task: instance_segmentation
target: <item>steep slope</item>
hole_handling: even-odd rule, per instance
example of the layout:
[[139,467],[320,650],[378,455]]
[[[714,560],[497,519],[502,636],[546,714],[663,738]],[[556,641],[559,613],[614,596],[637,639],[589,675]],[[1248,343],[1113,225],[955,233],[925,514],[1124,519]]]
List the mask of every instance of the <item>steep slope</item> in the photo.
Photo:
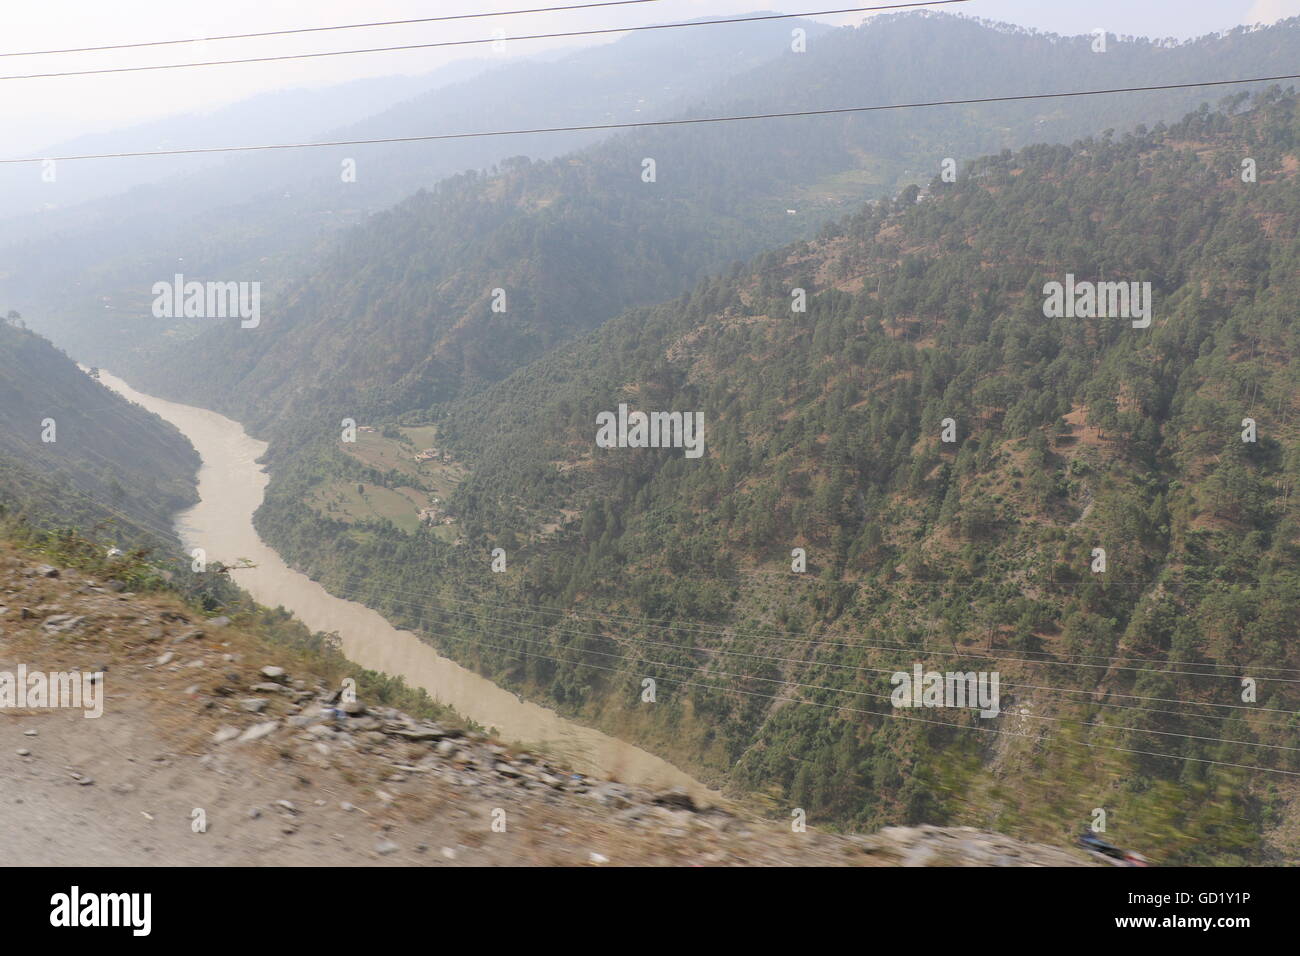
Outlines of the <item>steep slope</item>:
[[[814,240],[770,253],[661,307],[633,310],[586,338],[436,415],[438,453],[468,472],[442,503],[454,533],[400,532],[388,521],[341,519],[310,500],[329,481],[401,485],[411,477],[335,443],[283,462],[260,525],[285,556],[346,596],[362,599],[494,677],[692,766],[698,773],[853,826],[908,820],[1014,823],[1020,833],[1057,834],[1105,808],[1134,844],[1182,862],[1295,859],[1296,694],[1289,677],[1299,672],[1300,529],[1292,490],[1300,474],[1295,299],[1300,290],[1300,126],[1295,95],[1278,93],[1130,135],[1026,149],[975,162],[953,183],[938,181],[828,227]],[[1001,672],[1000,717],[891,709],[891,673],[924,668]],[[597,415],[619,408],[704,413],[705,451],[595,447]],[[1150,282],[1152,319],[1047,317],[1047,282]],[[492,574],[491,549],[504,549],[506,573]],[[792,571],[793,549],[806,550],[808,572]],[[659,684],[653,706],[641,697],[646,677]],[[795,289],[806,290],[807,311],[792,311]]]
[[[199,338],[126,366],[140,384],[171,397],[215,406],[260,429],[291,421],[295,436],[307,424],[334,429],[339,420],[431,405],[474,390],[629,307],[680,294],[702,277],[774,244],[813,234],[818,224],[869,198],[895,194],[902,183],[927,180],[943,161],[1044,140],[1068,139],[1131,122],[1137,108],[1151,121],[1176,118],[1203,99],[1199,90],[1060,100],[640,130],[550,162],[511,162],[500,175],[462,175],[373,218],[338,242],[309,274],[268,296],[259,329],[199,322]],[[725,115],[1080,88],[1105,88],[1243,75],[1294,62],[1300,50],[1300,21],[1168,47],[1145,40],[1112,43],[1105,55],[1093,53],[1088,38],[1055,38],[952,16],[893,16],[813,39],[808,54],[788,53],[717,87],[680,116]],[[656,161],[654,182],[642,177],[646,157]]]
[[21,317],[11,311],[8,321],[0,321],[0,511],[45,527],[111,528],[102,535],[122,544],[176,543],[170,525],[175,512],[196,500],[194,482],[199,463],[197,454],[173,427],[103,387],[44,339],[22,327]]

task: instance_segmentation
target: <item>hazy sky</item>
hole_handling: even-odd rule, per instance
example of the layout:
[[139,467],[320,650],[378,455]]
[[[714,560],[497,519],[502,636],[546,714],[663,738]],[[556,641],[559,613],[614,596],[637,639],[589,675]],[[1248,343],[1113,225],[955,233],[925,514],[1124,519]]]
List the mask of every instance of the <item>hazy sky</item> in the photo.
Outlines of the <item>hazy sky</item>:
[[[80,135],[183,112],[203,111],[270,90],[328,85],[356,78],[425,72],[459,57],[516,56],[574,44],[576,40],[516,42],[495,55],[490,46],[358,55],[292,62],[199,68],[116,75],[4,81],[0,107],[0,156],[32,155],[44,146]],[[31,4],[9,0],[0,14],[0,53],[94,45],[577,3],[585,0],[222,0],[42,0]],[[632,6],[400,27],[96,53],[0,58],[0,75],[305,52],[492,36],[499,28],[510,34],[598,28],[772,10],[789,13],[874,3],[881,0],[790,0],[774,4],[745,0],[656,0]],[[1185,38],[1240,25],[1300,14],[1300,0],[974,0],[947,9],[1071,35],[1102,27],[1112,33]],[[838,24],[861,21],[862,14],[823,18]],[[701,28],[725,32],[727,26]]]

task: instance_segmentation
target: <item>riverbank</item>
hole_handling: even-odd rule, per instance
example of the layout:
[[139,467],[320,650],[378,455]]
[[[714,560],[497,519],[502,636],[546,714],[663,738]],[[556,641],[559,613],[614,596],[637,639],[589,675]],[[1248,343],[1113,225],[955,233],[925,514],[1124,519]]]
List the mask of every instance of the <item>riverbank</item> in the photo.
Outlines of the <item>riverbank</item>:
[[203,461],[199,476],[199,504],[177,516],[176,527],[187,549],[202,548],[207,559],[233,565],[245,558],[253,567],[233,572],[233,579],[261,604],[289,609],[312,630],[339,633],[344,656],[365,668],[397,676],[507,740],[542,750],[587,773],[644,786],[681,787],[696,796],[717,796],[694,778],[653,754],[593,729],[568,720],[546,708],[521,699],[478,674],[442,656],[413,633],[397,629],[373,609],[335,596],[316,582],[292,568],[257,534],[252,517],[261,503],[269,477],[257,461],[266,451],[266,443],[249,437],[238,423],[208,410],[159,399],[136,390],[121,379],[101,369],[100,380],[106,386],[175,425],[193,444]]

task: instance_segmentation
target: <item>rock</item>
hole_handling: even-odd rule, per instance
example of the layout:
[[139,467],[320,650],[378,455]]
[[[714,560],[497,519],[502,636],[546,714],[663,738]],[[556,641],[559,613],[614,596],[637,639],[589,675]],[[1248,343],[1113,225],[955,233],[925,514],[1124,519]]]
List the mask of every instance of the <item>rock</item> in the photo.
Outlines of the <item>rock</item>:
[[38,736],[38,731],[35,729],[28,729],[23,732],[25,736],[33,737]]
[[280,684],[268,682],[264,682],[251,685],[249,689],[256,692],[263,693],[281,693],[284,689]]
[[600,865],[609,862],[609,858],[599,853],[593,851],[589,853],[589,861],[594,864]]
[[390,840],[385,839],[378,842],[375,847],[375,851],[381,855],[388,855],[397,851],[401,848],[398,845]]
[[606,783],[595,788],[588,794],[591,798],[596,800],[603,806],[615,809],[624,809],[631,806],[630,791],[625,787],[616,783]]
[[262,668],[260,673],[270,681],[274,681],[278,683],[283,683],[287,681],[287,673],[284,668],[269,665]]
[[389,735],[399,737],[414,742],[441,740],[445,735],[441,729],[429,728],[399,728],[386,731]]
[[169,651],[159,656],[156,660],[156,666],[164,666],[172,661],[175,655]]
[[345,702],[341,705],[340,709],[346,714],[350,716],[360,716],[366,714],[366,707],[359,701],[354,700]]
[[621,822],[637,823],[643,821],[647,816],[647,808],[640,806],[633,806],[625,810],[620,811],[614,816]]
[[49,565],[40,565],[34,569],[36,576],[47,578],[57,578],[61,576],[59,570]]
[[286,799],[281,799],[276,801],[276,806],[291,814],[297,815],[298,811],[295,804]]
[[653,802],[658,805],[694,812],[698,809],[691,795],[684,788],[679,787],[656,794],[653,798]]
[[31,756],[31,751],[26,748],[19,748],[16,752],[18,756],[22,757]]
[[939,861],[939,854],[933,846],[922,844],[912,848],[904,855],[901,865],[905,867],[924,867],[938,865]]
[[223,628],[230,625],[231,622],[229,617],[224,616],[220,616],[215,618],[210,619],[206,622],[209,627],[214,628]]
[[249,713],[260,713],[265,710],[268,703],[267,699],[263,698],[248,698],[240,702],[240,709]]
[[223,726],[213,733],[213,739],[214,743],[219,744],[232,740],[240,736],[241,732],[238,728],[230,726]]
[[58,614],[48,618],[43,622],[42,627],[47,633],[54,634],[64,633],[80,626],[85,620],[85,616],[76,616],[68,614]]
[[278,726],[278,721],[272,720],[253,725],[243,732],[239,738],[239,742],[250,742],[262,739],[270,735]]

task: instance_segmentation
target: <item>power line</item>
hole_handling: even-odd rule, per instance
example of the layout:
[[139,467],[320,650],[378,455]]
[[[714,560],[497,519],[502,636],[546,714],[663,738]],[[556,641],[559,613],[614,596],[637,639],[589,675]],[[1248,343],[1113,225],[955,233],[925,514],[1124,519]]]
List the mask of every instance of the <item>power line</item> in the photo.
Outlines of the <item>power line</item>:
[[[685,686],[693,686],[724,693],[735,693],[870,715],[916,721],[959,730],[972,730],[1010,736],[1037,739],[1034,735],[928,719],[892,712],[870,711],[796,698],[783,697],[742,690],[738,687],[725,687],[660,676],[658,680]],[[1125,727],[1037,715],[1016,715],[1063,723],[1075,723],[1100,729],[1181,737],[1188,739],[1292,751],[1298,748],[1227,738],[1217,738],[1148,729]],[[1138,750],[1102,744],[1095,744],[1079,741],[1084,746],[1094,749],[1105,749],[1126,753],[1186,760],[1239,769],[1299,776],[1296,772],[1272,768],[1247,765],[1190,756]],[[842,688],[834,688],[750,675],[737,675],[717,672],[717,676],[730,677],[740,680],[758,680],[824,691],[885,699],[889,696]],[[470,642],[477,647],[486,647],[507,652],[512,656],[520,656],[521,652],[511,648],[476,641],[470,636],[459,637],[443,635],[448,640]],[[618,673],[618,669],[594,664],[587,661],[576,661],[533,653],[531,656],[563,663],[575,664]],[[542,642],[484,628],[483,632],[489,636],[521,641],[531,644],[541,644]],[[554,649],[571,651],[578,654],[591,653],[609,657],[621,656],[595,650],[562,647]],[[641,661],[652,666],[666,666],[684,669],[688,666],[654,661]],[[1056,740],[1055,736],[1042,739],[1049,741]],[[526,660],[530,652],[522,652]],[[81,495],[92,501],[89,496]]]
[[[1241,669],[1225,674],[1164,670],[1169,666],[1228,667],[1232,665],[1209,662],[1164,661],[1150,658],[1094,656],[1111,664],[1092,664],[1075,661],[1025,659],[979,653],[973,649],[944,651],[926,645],[876,644],[861,642],[839,642],[813,638],[792,639],[793,635],[807,632],[779,632],[768,634],[724,626],[720,629],[692,627],[647,619],[589,612],[584,616],[571,609],[549,608],[538,605],[502,604],[441,596],[442,601],[478,609],[493,608],[568,616],[605,625],[648,627],[663,630],[693,632],[712,637],[732,636],[778,641],[782,644],[800,644],[854,649],[932,653],[938,656],[1005,662],[1126,670],[1147,673],[1234,679],[1242,675]],[[664,642],[642,641],[651,644],[689,651],[748,657],[775,662],[871,671],[886,673],[891,670],[833,662],[784,658],[718,648],[700,647]],[[431,604],[400,600],[396,603],[503,624],[577,634],[583,633],[560,627],[560,622],[540,623],[471,615],[467,612],[455,610],[436,600]],[[1231,708],[1258,713],[1265,711],[1295,716],[1296,712],[1218,703],[1142,697],[1133,697],[1137,699],[1197,706]],[[389,585],[371,585],[370,591],[427,599],[432,595]],[[131,404],[130,400],[113,391],[120,402],[102,407],[123,420],[125,411],[119,403]],[[1073,693],[1091,693],[1085,690],[1018,684],[1007,684],[1034,690],[1057,690]],[[1113,667],[1118,659],[1157,665],[1153,667]],[[1294,673],[1297,669],[1279,666],[1259,665],[1253,670],[1277,670]],[[1300,683],[1294,679],[1263,677],[1259,679],[1282,683]],[[1178,714],[1177,716],[1217,719],[1205,714]],[[101,458],[93,449],[83,449]]]
[[[639,627],[699,634],[710,637],[744,637],[762,640],[774,640],[783,645],[801,644],[842,648],[890,651],[925,652],[939,656],[1049,665],[1104,667],[1098,664],[1084,664],[1068,659],[1047,657],[1048,652],[1018,652],[1044,655],[1044,659],[1008,658],[980,652],[975,648],[945,650],[925,644],[882,644],[858,642],[840,642],[808,637],[804,631],[747,630],[728,625],[690,625],[590,610],[582,613],[572,608],[551,608],[540,605],[466,600],[442,595],[439,600],[478,609],[493,608],[528,613],[552,614],[609,625]],[[1300,673],[1300,668],[1259,664],[1244,668],[1212,661],[1197,662],[1148,658],[1132,655],[1119,656],[1072,654],[1065,658],[1088,658],[1110,662],[1125,661],[1157,665],[1137,670],[1154,673],[1212,677],[1239,677],[1248,671],[1280,671],[1286,673]],[[1254,712],[1273,712],[1300,716],[1298,712],[1206,702],[1137,697],[1136,699],[1210,707],[1226,707]],[[369,587],[371,591],[423,598],[432,597],[426,592],[376,584]],[[119,401],[91,409],[71,409],[82,414],[92,411],[110,410],[121,419],[123,410],[120,403],[136,404],[110,388]],[[1229,673],[1164,671],[1167,666],[1234,668]],[[692,647],[676,644],[664,644],[671,647],[732,655],[742,653],[721,648]],[[83,452],[93,454],[111,467],[117,467],[88,447]],[[432,605],[414,605],[431,609],[448,609],[446,605],[436,602]],[[768,660],[798,662],[783,658],[743,654]],[[850,665],[808,661],[803,663],[842,667]],[[1019,684],[1015,686],[1039,690],[1058,689]],[[1073,693],[1092,693],[1085,690],[1058,688]],[[541,625],[523,622],[500,621],[511,624]],[[558,629],[558,623],[544,626]],[[783,576],[780,572],[763,572]]]
[[[777,663],[801,664],[808,667],[830,667],[855,670],[860,672],[895,673],[894,669],[886,668],[877,668],[823,661],[790,659],[729,650],[720,648],[694,647],[672,643],[641,640],[639,643],[682,650],[714,654],[722,656],[737,656]],[[418,602],[397,600],[397,605],[450,614],[454,616],[469,618],[481,624],[485,621],[512,627],[527,627],[540,630],[578,636],[587,636],[585,632],[563,628],[554,623],[549,625],[523,621],[515,621],[474,614],[467,611],[458,611],[441,604],[422,604]],[[1234,715],[1189,714],[1152,708],[1134,707],[1111,703],[1064,700],[1052,697],[1060,703],[1079,704],[1163,714],[1185,718],[1219,720],[1229,719]],[[1138,697],[1137,699],[1206,707],[1223,707],[1257,712],[1281,713],[1290,716],[1295,716],[1295,712],[1277,710],[1269,708],[1255,708],[1207,702]],[[1004,686],[1031,690],[1050,691],[1077,694],[1087,694],[1092,693],[1084,689],[1048,687],[1007,682]],[[809,687],[836,692],[857,694],[862,692],[796,683],[796,686]],[[983,655],[973,654],[969,655],[944,653],[940,656],[970,657],[978,659],[1003,660],[999,658],[987,658]],[[1249,746],[1273,746],[1264,744],[1255,744],[1246,741],[1228,740],[1217,738],[1193,738],[1242,743]],[[506,605],[479,604],[475,602],[457,601],[455,603],[468,604],[473,607],[503,607]],[[81,497],[107,510],[111,509],[82,493]],[[664,666],[685,668],[685,665],[677,665],[665,662],[652,662],[648,663]],[[359,592],[353,592],[349,595],[352,600],[364,596]],[[1289,725],[1270,722],[1266,726],[1285,727]],[[771,679],[741,675],[746,679],[771,680]],[[380,591],[396,591],[404,593],[398,589],[380,587]],[[877,645],[842,645],[860,647],[873,648]],[[1132,730],[1140,732],[1137,728],[1112,728],[1123,730]],[[1035,717],[1032,719],[1058,719],[1046,717]],[[1126,698],[1134,695],[1111,695]],[[867,695],[865,696],[887,697],[888,695]],[[911,650],[912,648],[901,647],[897,650]],[[498,634],[504,637],[515,637],[514,635]],[[486,632],[496,634],[488,629],[482,628]],[[1179,734],[1168,734],[1174,736],[1190,736]],[[118,512],[113,512],[121,517],[127,518]],[[1297,749],[1280,747],[1274,749]],[[528,643],[543,643],[536,640]],[[1149,731],[1153,733],[1164,733],[1160,731]],[[344,588],[342,594],[349,594]],[[1110,730],[1110,725],[1095,725],[1105,726]],[[781,683],[792,683],[787,680]]]
[[[639,643],[722,656],[745,657],[777,663],[792,663],[812,667],[827,667],[884,673],[895,672],[890,668],[877,668],[827,661],[784,658],[733,650],[723,647],[705,647],[653,641],[635,637]],[[1253,713],[1271,713],[1291,717],[1300,716],[1300,712],[1271,708],[1115,693],[1106,691],[1108,697],[1200,707],[1212,707],[1246,711]],[[936,656],[1002,661],[1007,659],[981,654],[956,651],[939,651],[921,646],[916,647],[832,642],[811,640],[791,642],[864,649],[913,651],[924,650]],[[559,623],[516,621],[480,616],[475,619],[587,637],[587,632],[562,628]],[[350,599],[364,601],[373,597],[374,590],[414,596],[418,593],[373,584],[367,591],[326,588],[330,593],[348,595]],[[1227,719],[1235,715],[1190,714],[1092,701],[1092,705],[1161,713],[1190,718]],[[1089,695],[1095,692],[1086,689],[1022,684],[1006,682],[1004,686],[1035,690]],[[429,604],[393,599],[393,604],[445,612],[453,615],[476,617],[468,612],[457,611],[443,604]],[[519,610],[521,606],[469,601],[444,596],[443,600],[476,608],[500,608]],[[572,617],[594,623],[629,620],[615,616]],[[557,609],[547,609],[534,605],[524,605],[527,611],[567,614],[572,613]],[[764,637],[755,633],[733,629],[731,634],[738,637]],[[1267,726],[1290,726],[1287,724],[1269,722]],[[1029,661],[1043,664],[1060,663],[1056,661]],[[637,626],[663,627],[652,623]],[[1154,669],[1150,673],[1165,673]],[[1229,676],[1225,675],[1197,675],[1202,676]]]
[[[1177,582],[1158,579],[1139,579],[1131,580],[1111,579],[1095,573],[1091,578],[1077,581],[1050,581],[1017,580],[1005,582],[1025,588],[1053,589],[1098,587],[1107,588],[1126,588],[1147,589],[1162,585],[1170,586],[1197,582]],[[827,579],[814,574],[756,568],[736,570],[737,576],[783,578],[794,582],[830,587],[846,587],[859,590],[878,586],[872,582],[836,579]]]
[[[899,651],[923,651],[938,656],[997,661],[1001,663],[1020,663],[1091,668],[1103,670],[1122,670],[1163,675],[1175,675],[1227,679],[1239,679],[1244,672],[1218,673],[1164,670],[1164,666],[1176,663],[1144,658],[1119,658],[1160,665],[1155,667],[1129,667],[1110,664],[1095,664],[1073,661],[1028,659],[968,651],[943,651],[924,645],[883,645],[860,642],[841,642],[813,639],[794,640],[782,639],[777,635],[768,635],[731,628],[730,633],[735,636],[762,639],[778,639],[783,644],[805,644],[852,649]],[[473,602],[454,598],[442,598],[455,604],[467,604],[473,607],[493,607],[520,610],[520,604],[508,605]],[[389,586],[372,585],[370,590],[423,597],[427,595]],[[692,631],[689,627],[677,625],[636,624],[632,622],[631,626],[648,626],[671,630]],[[592,613],[585,619],[598,623],[621,620],[616,616],[608,616]],[[1280,683],[1300,683],[1300,678],[1280,678],[1261,676],[1259,680]],[[535,605],[526,605],[522,610],[566,614],[562,609],[545,609]],[[668,646],[689,650],[712,650],[673,644]],[[709,631],[703,633],[707,636],[726,636],[727,632]],[[799,663],[809,662],[780,658],[766,658],[772,660]],[[1275,669],[1292,672],[1296,669],[1263,667],[1259,669]],[[1197,666],[1231,666],[1224,664],[1211,663]],[[717,649],[719,653],[741,653]],[[559,628],[557,624],[528,626],[545,626]],[[855,666],[824,663],[828,666]],[[1207,704],[1204,706],[1227,706],[1231,705]],[[1243,708],[1247,710],[1258,712],[1258,708]]]
[[[593,636],[585,632],[561,628],[556,625],[548,625],[522,621],[513,621],[473,614],[468,611],[455,611],[440,605],[429,605],[411,601],[394,600],[394,604],[400,607],[437,611],[478,622],[483,633],[539,644],[546,642],[536,640],[532,641],[514,634],[499,632],[480,625],[485,621],[510,627],[526,627],[550,633],[556,633],[582,637]],[[634,646],[648,645],[727,656],[747,657],[768,662],[798,664],[807,667],[834,667],[870,673],[897,674],[897,668],[878,668],[830,662],[779,658],[762,655],[652,641],[634,639]],[[1236,715],[1217,715],[1195,714],[1093,701],[1064,700],[1052,696],[1048,699],[1064,704],[1105,707],[1175,716],[1186,719],[1227,720]],[[783,678],[777,679],[713,671],[709,674],[747,680],[757,680],[841,693],[889,699],[889,695],[872,694],[853,690],[801,683]],[[1233,739],[1205,737],[1110,725],[1084,724],[1111,729],[1189,737],[1227,743],[1239,743],[1249,746],[1262,746],[1276,749],[1300,751],[1298,748],[1261,744]],[[1008,682],[1002,682],[1000,686],[1080,694],[1092,693],[1086,690],[1060,687],[1046,687]],[[655,661],[643,661],[648,664],[686,669],[702,669],[702,665],[686,665]],[[1296,717],[1296,712],[1241,707],[1236,709],[1276,712]],[[1174,702],[1196,706],[1235,706],[1178,700]],[[360,594],[343,589],[336,592],[326,588],[329,593],[346,595],[355,600]],[[1042,720],[1060,720],[1064,718],[1020,714],[1019,716]],[[1265,722],[1265,726],[1295,729],[1288,723]],[[628,655],[615,655],[593,650],[589,652],[626,659]]]
[[[723,648],[696,647],[672,643],[639,639],[637,643],[722,656],[742,657],[775,663],[799,664],[808,667],[827,667],[877,673],[894,673],[897,669],[887,668],[877,668],[826,661],[791,659],[731,650]],[[513,627],[526,627],[541,631],[582,636],[587,636],[586,632],[560,627],[558,623],[549,624],[496,618],[467,611],[459,611],[439,603],[427,604],[406,600],[394,600],[395,605],[444,613],[473,620],[478,623],[487,622]],[[1188,719],[1226,720],[1235,715],[1191,714],[1181,712],[1095,701],[1063,700],[1059,698],[1049,698],[1061,703],[1094,706],[1163,714]],[[1258,713],[1265,712],[1296,716],[1296,712],[1189,700],[1153,698],[1115,694],[1111,696],[1180,704],[1187,706],[1228,708]],[[166,538],[174,537],[175,533],[162,532],[140,519],[131,518],[77,490],[71,476],[57,468],[51,469],[73,483],[73,491],[90,503],[112,513],[137,526],[144,526]],[[1005,682],[1004,686],[1022,689],[1086,695],[1092,693],[1086,689],[1033,685]],[[828,643],[834,646],[861,647],[871,649],[896,650],[923,650],[923,648],[893,647],[859,644],[836,645],[832,642],[821,642],[811,641],[805,643]],[[939,656],[970,657],[974,659],[1004,660],[986,655],[939,652]],[[474,608],[507,606],[445,598],[460,604],[466,604]],[[800,684],[796,686],[808,687],[842,693],[860,693],[815,685]],[[349,592],[344,588],[341,592],[354,599],[366,596],[359,591]],[[377,590],[409,594],[413,593],[390,587],[378,587]],[[1223,742],[1236,742],[1255,747],[1251,742],[1213,738],[1194,738],[1219,740]],[[648,663],[674,667],[686,666],[654,661]],[[1266,726],[1287,727],[1284,723],[1267,722]],[[771,680],[766,678],[742,675],[746,679]],[[602,622],[604,618],[585,618],[595,623]],[[1057,719],[1030,715],[1034,719]],[[1112,728],[1117,729],[1138,731],[1138,728]],[[742,636],[755,636],[740,632],[732,632]],[[534,607],[529,610],[551,610]],[[1050,661],[1033,663],[1060,663]],[[1169,734],[1175,736],[1190,736],[1178,734]],[[1281,747],[1275,749],[1297,749]],[[1149,731],[1153,733],[1163,733],[1160,731]],[[865,695],[870,696],[888,696],[884,695]],[[83,449],[92,453],[92,449]],[[498,636],[515,636],[503,634]],[[120,413],[122,409],[114,409]],[[1273,746],[1261,744],[1257,746]]]
[[[796,698],[765,694],[733,687],[722,687],[670,677],[657,676],[655,680],[683,686],[692,686],[723,693],[736,693],[773,700],[832,709],[838,711],[920,722],[957,730],[975,731],[1050,742],[1058,738],[1053,736],[1046,737],[1003,730],[997,728],[965,725],[902,714],[897,711],[881,712]],[[1162,757],[1177,760],[1187,760],[1232,768],[1296,776],[1300,776],[1300,772],[1241,764],[1183,755],[1137,750],[1109,745],[1076,741],[1089,749],[1104,749],[1132,754]],[[618,674],[618,669],[582,661],[554,657],[476,641],[471,637],[456,637],[444,635],[444,639],[456,641],[472,641],[474,646],[501,650],[514,657],[532,657],[602,670]],[[578,650],[574,648],[557,648],[563,650]]]
[[513,36],[504,36],[381,47],[233,59],[86,70],[0,76],[0,80],[18,80],[137,72],[308,59],[346,55],[393,52],[520,41],[570,38],[691,27],[740,23],[947,5],[969,2],[971,0],[921,0],[913,2],[786,14],[770,14],[710,20],[682,21],[670,23]]
[[[1229,738],[1220,738],[1149,729],[1119,726],[1044,715],[1020,714],[1012,713],[1012,717],[1067,723],[1073,723],[1100,729],[1152,734],[1278,750],[1300,752],[1300,748]],[[784,678],[773,678],[716,671],[710,671],[700,676],[729,678],[739,681],[758,681],[834,693],[888,700],[892,699],[892,695],[805,683]],[[545,642],[483,628],[482,632],[491,636],[551,646]],[[632,661],[628,663],[670,667],[682,670],[700,670],[689,665],[649,660]],[[628,660],[627,654],[616,654],[592,649],[564,648],[582,654],[591,654]],[[895,673],[885,668],[885,673]]]
[[[666,682],[698,687],[725,693],[733,692],[772,699],[886,717],[914,720],[960,730],[976,730],[1033,739],[1033,735],[926,719],[890,712],[884,713],[810,701],[799,698],[789,698],[746,691],[736,687],[721,687],[716,685],[659,677]],[[1162,735],[1225,744],[1233,744],[1277,750],[1296,751],[1300,748],[1229,738],[1220,738],[1149,729],[1127,727],[1041,715],[1012,714],[1011,716],[1065,723],[1072,723],[1104,730]],[[828,692],[881,699],[890,699],[890,695],[790,681],[783,678],[766,678],[755,675],[738,675],[725,672],[712,672],[703,676],[729,677],[738,680],[754,680]],[[1296,775],[1289,771],[1231,763],[1181,755],[1132,750],[1106,745],[1080,742],[1092,749],[1100,748],[1135,754],[1190,760],[1235,768]],[[605,667],[585,661],[576,661],[523,651],[523,657],[533,656],[558,662],[597,668],[615,673],[619,672],[617,668]],[[459,637],[448,635],[442,635],[448,640],[470,642],[477,647],[481,646],[504,651],[518,657],[521,653],[515,649],[480,642],[468,635]],[[551,647],[543,642],[481,627],[481,632],[489,636]],[[626,655],[618,655],[593,649],[587,650],[568,647],[553,648],[580,654],[594,654],[606,657],[620,657],[627,660]],[[666,666],[682,670],[689,669],[688,665],[656,661],[629,662],[659,667]],[[82,498],[109,509],[89,496],[78,492]],[[449,613],[473,617],[466,612],[453,612]],[[518,625],[526,622],[500,622]],[[1146,708],[1124,708],[1124,709],[1147,710]],[[1203,715],[1177,715],[1194,717]],[[1047,737],[1048,742],[1056,737]],[[565,632],[577,634],[581,632]]]
[[[542,605],[513,602],[507,604],[443,597],[442,599],[456,604],[549,614],[568,615],[584,620],[611,621],[632,626],[691,633],[711,637],[735,636],[777,641],[781,644],[804,644],[835,647],[885,650],[924,651],[939,655],[1027,663],[1102,667],[1078,662],[1073,658],[1101,660],[1109,662],[1128,661],[1158,665],[1150,670],[1161,673],[1170,673],[1159,669],[1168,666],[1182,666],[1226,668],[1234,665],[1216,662],[1195,662],[1159,659],[1130,655],[1120,657],[1080,654],[1065,655],[1067,659],[1047,657],[1043,659],[1006,658],[982,653],[975,649],[948,651],[925,644],[880,644],[860,642],[842,642],[807,636],[808,631],[747,630],[728,625],[694,625],[673,623],[665,620],[612,614],[595,610],[580,611],[576,609],[546,607]],[[372,584],[375,590],[422,597],[426,597],[426,592]],[[1287,673],[1300,673],[1300,668],[1261,664],[1250,667],[1250,671],[1281,671]],[[1223,677],[1240,677],[1244,671],[1239,667],[1226,675],[1210,672],[1189,672],[1194,676]],[[1045,655],[1049,652],[1019,652]]]
[[654,127],[665,127],[812,116],[842,115],[948,106],[974,105],[1072,97],[1224,86],[1300,79],[1300,73],[1224,80],[1165,84],[1146,86],[998,96],[862,106],[667,120],[649,120],[628,122],[421,135],[354,140],[213,147],[205,147],[9,159],[0,160],[0,164],[28,164],[45,162],[158,156],[392,144],[562,132],[605,131]]
[[610,7],[656,2],[661,0],[604,0],[597,2],[565,6],[558,6],[398,20],[377,21],[339,25],[200,37],[73,48],[0,53],[0,58],[105,51],[245,39],[392,26],[400,26],[473,19]]

